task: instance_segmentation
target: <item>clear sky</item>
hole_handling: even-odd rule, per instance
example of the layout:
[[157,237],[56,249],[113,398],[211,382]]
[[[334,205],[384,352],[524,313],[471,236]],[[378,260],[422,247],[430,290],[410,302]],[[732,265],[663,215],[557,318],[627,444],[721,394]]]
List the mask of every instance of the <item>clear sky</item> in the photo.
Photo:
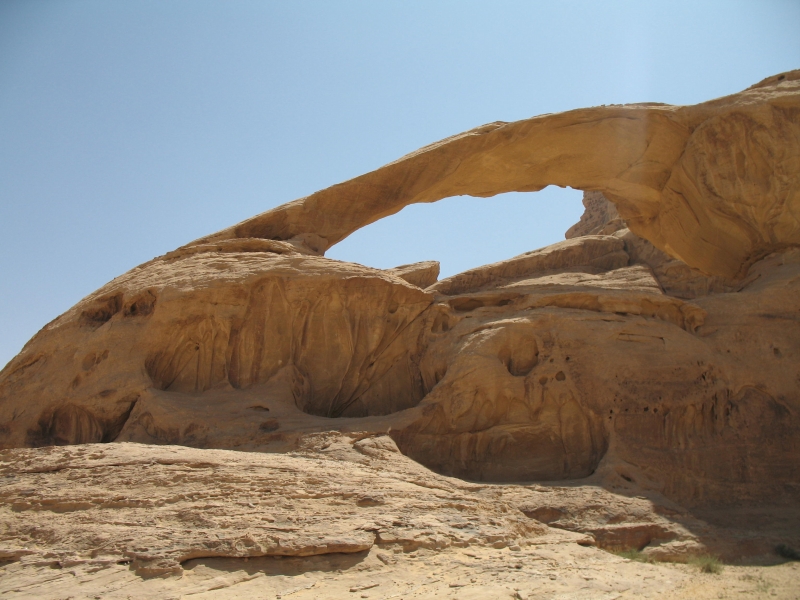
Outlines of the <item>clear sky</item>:
[[[649,101],[691,104],[738,91],[774,73],[800,67],[800,0],[627,2],[374,0],[266,1],[2,0],[0,10],[0,367],[10,360],[39,328],[112,278],[146,260],[277,205],[376,168],[430,142],[491,121],[507,121],[592,105]],[[536,194],[512,194],[489,199],[452,198],[433,205],[414,206],[358,232],[330,250],[327,256],[383,268],[424,259],[441,260],[443,276],[556,242],[581,213],[579,191],[548,188]]]

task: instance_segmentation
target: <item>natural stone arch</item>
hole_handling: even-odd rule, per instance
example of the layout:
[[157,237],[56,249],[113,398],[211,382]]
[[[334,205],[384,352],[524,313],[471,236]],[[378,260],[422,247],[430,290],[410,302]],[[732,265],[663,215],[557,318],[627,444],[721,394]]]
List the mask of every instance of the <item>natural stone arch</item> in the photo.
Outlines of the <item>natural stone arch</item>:
[[[640,106],[592,109],[490,127],[455,137],[365,176],[279,208],[201,241],[154,259],[114,279],[42,329],[0,374],[0,447],[116,440],[286,452],[311,435],[334,430],[358,436],[390,434],[402,452],[428,466],[469,479],[521,481],[580,477],[621,467],[616,481],[634,482],[643,474],[673,499],[715,501],[787,497],[800,477],[800,402],[795,365],[800,364],[800,249],[793,248],[760,261],[746,281],[694,286],[695,274],[671,265],[626,229],[609,209],[600,220],[573,228],[566,241],[437,281],[435,263],[385,270],[314,256],[359,227],[406,205],[464,193],[488,195],[512,188],[531,191],[546,181],[615,190],[619,216],[718,268],[745,265],[759,253],[797,243],[798,78],[788,75],[729,98],[691,108]],[[630,220],[650,206],[654,218]],[[625,155],[635,143],[640,155]]]
[[432,202],[458,194],[485,197],[513,191],[537,191],[549,185],[601,191],[614,203],[632,230],[675,257],[706,273],[730,277],[741,276],[754,261],[777,249],[800,244],[800,183],[796,176],[800,150],[800,70],[769,78],[741,93],[693,106],[650,104],[597,107],[541,116],[511,123],[495,122],[437,142],[374,171],[281,206],[195,242],[189,246],[238,238],[256,238],[291,241],[319,254],[358,229],[414,203]]

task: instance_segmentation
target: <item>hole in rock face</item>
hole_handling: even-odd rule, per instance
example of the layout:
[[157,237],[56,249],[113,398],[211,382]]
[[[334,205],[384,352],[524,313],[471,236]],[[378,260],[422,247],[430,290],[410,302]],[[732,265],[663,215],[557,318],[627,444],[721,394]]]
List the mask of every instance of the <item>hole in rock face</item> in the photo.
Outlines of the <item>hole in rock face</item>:
[[127,302],[123,311],[123,314],[127,317],[140,317],[149,316],[153,312],[156,302],[156,296],[152,291],[147,290]]
[[486,306],[485,299],[477,298],[457,298],[450,301],[450,303],[454,310],[461,312],[469,312]]
[[509,344],[500,350],[498,357],[505,366],[510,374],[515,377],[526,376],[538,363],[538,347],[535,341],[531,339],[514,345]]
[[579,221],[584,209],[580,190],[550,186],[538,192],[512,192],[485,198],[462,196],[447,198],[435,202],[409,205],[396,214],[385,217],[353,233],[326,252],[326,257],[384,269],[429,260],[438,260],[441,265],[440,279],[466,270],[510,258],[564,240],[564,232]]
[[138,394],[133,394],[116,401],[110,415],[100,416],[85,408],[74,404],[64,404],[53,410],[46,410],[40,416],[36,427],[27,432],[27,443],[32,447],[38,447],[54,445],[67,445],[91,443],[109,443],[117,438],[129,417],[138,399]]
[[123,295],[120,293],[95,300],[93,304],[82,312],[81,316],[86,323],[97,326],[104,324],[120,311],[122,305]]

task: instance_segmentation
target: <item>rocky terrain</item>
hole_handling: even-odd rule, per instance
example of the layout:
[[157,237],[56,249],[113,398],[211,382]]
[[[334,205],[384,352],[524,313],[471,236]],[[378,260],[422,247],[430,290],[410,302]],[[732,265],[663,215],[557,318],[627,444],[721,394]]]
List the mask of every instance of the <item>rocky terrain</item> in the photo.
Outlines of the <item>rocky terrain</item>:
[[[794,557],[800,547],[800,102],[800,70],[768,78],[741,93],[693,106],[651,104],[598,107],[481,127],[433,144],[371,173],[288,204],[166,254],[121,275],[49,324],[0,373],[0,524],[0,589],[5,597],[341,597],[576,598],[800,596]],[[435,261],[383,270],[327,259],[323,251],[359,228],[412,204],[454,196],[537,190],[551,184],[584,189],[585,214],[560,243],[440,280]],[[704,573],[692,564],[712,556],[727,563],[722,574]]]
[[[640,598],[797,597],[800,564],[781,560],[771,552],[775,544],[796,536],[797,514],[784,511],[779,515],[752,508],[744,517],[750,529],[712,525],[658,494],[641,495],[635,484],[607,482],[601,473],[590,479],[546,484],[478,484],[438,475],[402,455],[389,437],[329,433],[310,436],[293,452],[272,454],[125,443],[6,450],[1,457],[2,533],[0,591],[4,598],[432,598]],[[705,573],[685,561],[708,551],[724,556],[728,563],[721,574]],[[646,547],[642,562],[614,554],[612,550]]]

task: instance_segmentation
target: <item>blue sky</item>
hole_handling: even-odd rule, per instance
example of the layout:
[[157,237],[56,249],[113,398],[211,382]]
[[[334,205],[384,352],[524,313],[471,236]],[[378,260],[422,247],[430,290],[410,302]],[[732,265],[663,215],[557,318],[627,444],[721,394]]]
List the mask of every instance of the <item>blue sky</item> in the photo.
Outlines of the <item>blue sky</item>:
[[[435,140],[495,120],[509,121],[586,106],[647,101],[690,104],[738,91],[774,73],[800,67],[800,2],[794,0],[660,2],[362,1],[220,2],[192,1],[4,1],[0,3],[0,334],[0,366],[10,360],[39,328],[105,282],[148,259],[265,210],[378,167]],[[327,256],[383,268],[424,259],[440,259],[444,276],[558,241],[582,212],[578,191],[548,188],[535,194],[511,194],[489,199],[452,198],[433,205],[414,206],[358,232],[330,250]]]

